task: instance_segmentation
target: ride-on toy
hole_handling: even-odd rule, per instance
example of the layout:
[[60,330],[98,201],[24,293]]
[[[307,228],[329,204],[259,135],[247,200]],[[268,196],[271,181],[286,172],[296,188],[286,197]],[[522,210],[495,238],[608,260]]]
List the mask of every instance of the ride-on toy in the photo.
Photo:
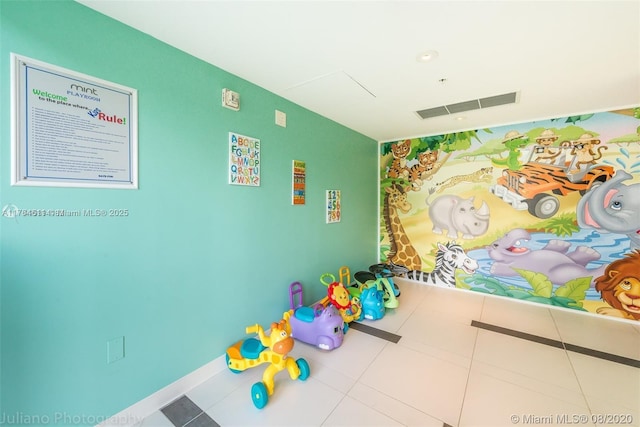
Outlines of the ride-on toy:
[[369,266],[369,271],[374,274],[379,278],[382,277],[386,278],[392,286],[394,293],[395,297],[400,297],[400,291],[398,287],[394,282],[393,279],[394,276],[398,276],[405,275],[408,271],[407,267],[380,263]]
[[324,350],[332,350],[338,347],[342,344],[346,325],[342,317],[336,308],[332,305],[324,306],[318,303],[313,307],[303,306],[302,301],[302,285],[298,282],[293,282],[290,286],[289,290],[290,296],[291,316],[289,320],[291,328],[291,336],[295,339],[302,342],[316,346]]
[[274,376],[286,368],[292,380],[299,379],[303,381],[308,378],[310,371],[308,363],[302,357],[296,360],[287,356],[294,345],[294,340],[290,335],[289,312],[285,312],[283,319],[276,323],[272,323],[268,337],[261,326],[257,324],[246,328],[246,333],[258,333],[258,339],[252,338],[238,341],[227,349],[226,354],[227,365],[232,372],[238,373],[265,363],[270,363],[263,373],[262,381],[253,384],[251,391],[252,401],[257,408],[262,409],[268,402],[268,398],[274,393]]
[[361,292],[360,298],[365,319],[372,320],[378,320],[385,316],[385,304],[383,300],[383,292],[378,290],[375,285],[370,287],[365,287]]
[[[357,295],[368,288],[373,288],[382,294],[382,298],[384,302],[384,307],[391,309],[397,308],[399,305],[398,299],[396,297],[396,290],[389,278],[378,275],[368,271],[360,271],[355,273],[354,276],[358,285],[348,288],[352,295]],[[399,294],[399,289],[397,293]]]
[[352,298],[345,286],[342,283],[335,280],[335,276],[330,273],[324,273],[320,278],[321,283],[327,287],[327,296],[319,302],[324,306],[333,305],[337,308],[345,323],[349,323],[355,320],[362,320],[364,314],[362,310],[362,306],[358,298]]

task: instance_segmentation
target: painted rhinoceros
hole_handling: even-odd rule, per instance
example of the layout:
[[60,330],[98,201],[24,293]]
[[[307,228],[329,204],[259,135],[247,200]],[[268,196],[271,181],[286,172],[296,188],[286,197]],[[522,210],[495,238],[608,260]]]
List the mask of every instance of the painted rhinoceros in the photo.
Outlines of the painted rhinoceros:
[[447,237],[454,239],[458,239],[458,233],[462,233],[462,239],[470,239],[485,234],[489,225],[490,213],[488,205],[483,201],[479,209],[477,211],[474,205],[474,197],[464,199],[455,195],[445,195],[437,197],[431,204],[429,199],[436,189],[432,188],[429,191],[429,195],[425,201],[429,209],[429,216],[433,224],[433,233],[443,234],[447,229]]

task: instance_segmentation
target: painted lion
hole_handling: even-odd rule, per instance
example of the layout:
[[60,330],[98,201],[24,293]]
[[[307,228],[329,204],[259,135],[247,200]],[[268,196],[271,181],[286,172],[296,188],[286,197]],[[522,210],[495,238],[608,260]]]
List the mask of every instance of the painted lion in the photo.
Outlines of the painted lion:
[[635,249],[633,252],[625,254],[624,258],[615,261],[608,265],[605,270],[603,275],[595,279],[595,288],[601,294],[602,300],[608,303],[611,307],[601,307],[595,311],[600,314],[609,315],[634,320],[640,320],[640,250]]

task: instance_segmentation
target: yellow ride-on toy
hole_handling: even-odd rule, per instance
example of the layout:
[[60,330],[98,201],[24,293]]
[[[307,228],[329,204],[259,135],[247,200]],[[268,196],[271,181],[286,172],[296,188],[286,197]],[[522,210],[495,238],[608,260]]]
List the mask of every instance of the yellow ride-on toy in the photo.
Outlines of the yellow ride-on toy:
[[291,331],[289,320],[291,313],[285,312],[282,320],[277,323],[272,323],[268,336],[259,324],[246,327],[246,333],[257,333],[259,338],[250,338],[238,341],[227,349],[226,354],[227,365],[232,372],[238,373],[265,363],[271,363],[264,371],[262,381],[254,384],[251,390],[253,403],[258,409],[262,409],[268,402],[268,398],[274,393],[274,376],[286,368],[292,380],[299,379],[303,381],[307,379],[310,372],[308,363],[302,357],[296,360],[287,356],[294,344],[294,340],[290,335]]

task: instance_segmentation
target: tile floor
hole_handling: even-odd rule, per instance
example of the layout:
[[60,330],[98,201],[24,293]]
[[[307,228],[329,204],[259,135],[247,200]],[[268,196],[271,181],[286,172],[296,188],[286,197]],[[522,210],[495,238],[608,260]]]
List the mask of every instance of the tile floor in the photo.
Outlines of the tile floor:
[[[177,401],[143,420],[138,427],[210,426],[451,426],[580,425],[592,426],[623,425],[640,426],[640,323],[619,321],[459,290],[438,288],[396,278],[402,292],[398,309],[388,311],[383,319],[361,323],[392,334],[380,338],[370,331],[350,328],[341,347],[332,351],[325,351],[297,342],[290,356],[308,360],[312,374],[306,381],[291,381],[286,372],[277,373],[275,391],[264,410],[255,409],[251,399],[251,385],[261,379],[264,368],[259,367],[236,374],[226,370],[210,378]],[[387,339],[398,335],[400,340]]]

